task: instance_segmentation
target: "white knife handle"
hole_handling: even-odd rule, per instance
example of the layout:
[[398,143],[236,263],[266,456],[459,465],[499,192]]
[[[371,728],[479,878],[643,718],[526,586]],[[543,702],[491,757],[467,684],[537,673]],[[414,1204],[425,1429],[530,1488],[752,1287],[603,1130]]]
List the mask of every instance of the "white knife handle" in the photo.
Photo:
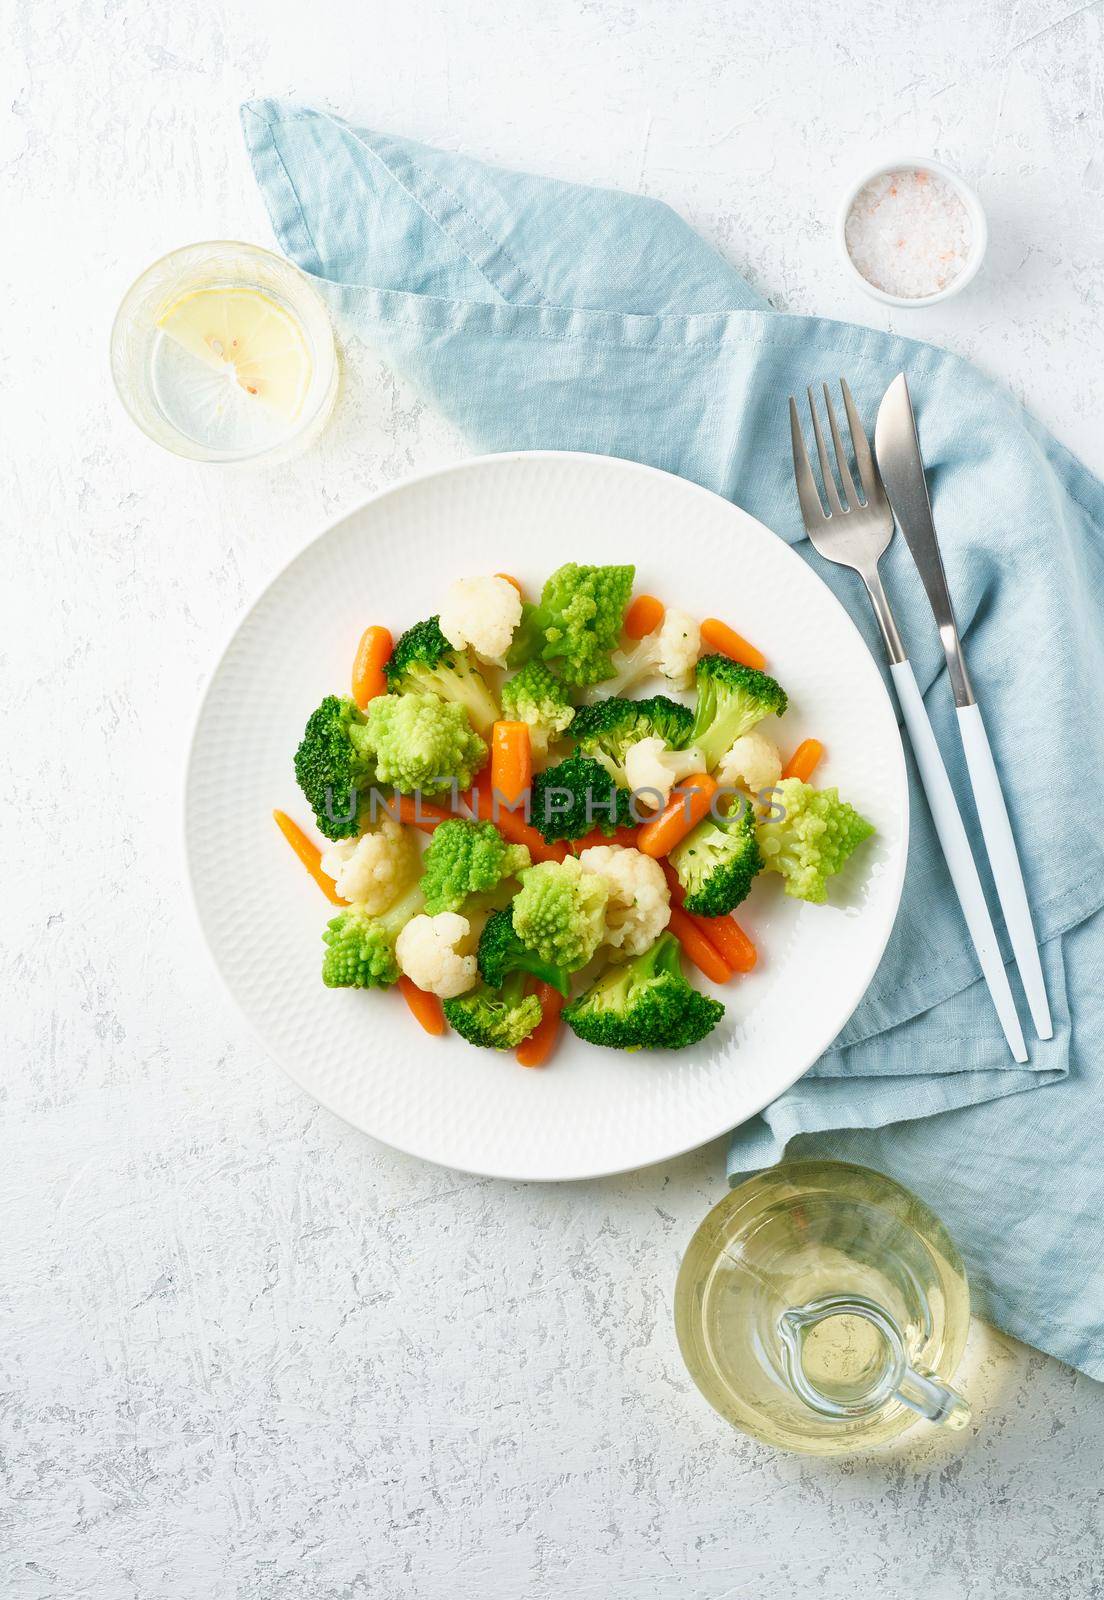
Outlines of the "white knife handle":
[[936,830],[980,965],[1010,1050],[1017,1062],[1028,1060],[1023,1035],[989,911],[959,809],[909,661],[892,662],[890,670]]
[[1053,1028],[1039,953],[1019,857],[993,755],[979,707],[973,703],[957,708],[959,727],[975,801],[997,892],[1035,1028],[1041,1040],[1053,1037]]

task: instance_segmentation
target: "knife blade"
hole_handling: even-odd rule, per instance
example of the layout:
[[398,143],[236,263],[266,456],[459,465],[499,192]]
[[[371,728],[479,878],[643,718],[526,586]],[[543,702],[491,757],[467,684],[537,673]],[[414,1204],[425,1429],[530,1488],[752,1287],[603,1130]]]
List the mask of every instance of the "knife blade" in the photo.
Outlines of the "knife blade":
[[956,706],[973,705],[974,695],[962,648],[933,520],[913,408],[906,378],[903,372],[894,379],[879,405],[875,430],[875,455],[893,512],[911,552],[934,615],[946,659],[949,678]]

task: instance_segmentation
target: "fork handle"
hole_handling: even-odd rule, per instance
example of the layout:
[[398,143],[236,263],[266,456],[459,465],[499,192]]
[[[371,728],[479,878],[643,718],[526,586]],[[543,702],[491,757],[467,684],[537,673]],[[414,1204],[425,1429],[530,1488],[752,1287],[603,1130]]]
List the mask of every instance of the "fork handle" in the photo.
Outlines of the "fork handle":
[[909,661],[891,662],[890,670],[935,827],[981,968],[1006,1039],[1015,1060],[1026,1063],[1028,1057],[1021,1028],[999,946],[957,802]]
[[1050,1039],[1054,1033],[1039,952],[1020,861],[1004,797],[981,712],[976,703],[958,707],[957,716],[975,802],[995,885],[1033,1021],[1040,1039]]

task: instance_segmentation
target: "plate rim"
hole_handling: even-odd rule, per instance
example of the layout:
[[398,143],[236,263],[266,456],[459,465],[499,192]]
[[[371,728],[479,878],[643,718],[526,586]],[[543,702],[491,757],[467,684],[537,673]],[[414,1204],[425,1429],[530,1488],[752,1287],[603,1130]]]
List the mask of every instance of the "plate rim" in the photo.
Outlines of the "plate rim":
[[[506,1182],[571,1183],[616,1176],[657,1166],[701,1148],[750,1121],[800,1080],[820,1056],[814,1055],[778,1085],[765,1101],[734,1124],[725,1124],[642,1163],[635,1161],[583,1171],[538,1174],[497,1170],[442,1161],[404,1143],[364,1128],[303,1080],[293,1066],[270,1043],[231,986],[219,962],[200,907],[191,837],[189,802],[197,744],[207,708],[226,659],[238,635],[278,583],[319,544],[380,501],[401,494],[431,480],[509,462],[536,460],[582,461],[611,466],[627,472],[674,480],[683,488],[721,504],[756,534],[769,539],[816,579],[821,590],[866,652],[894,724],[897,716],[876,659],[847,609],[819,574],[781,536],[734,501],[678,473],[626,458],[585,451],[547,449],[485,452],[407,476],[376,491],[320,527],[262,583],[233,622],[224,637],[198,695],[186,742],[182,776],[180,817],[187,897],[208,958],[222,991],[268,1057],[302,1093],[346,1125],[384,1147],[447,1170]],[[838,1018],[822,1055],[846,1025],[871,985],[898,917],[908,859],[911,820],[907,766],[902,739],[897,739],[893,764],[901,802],[899,851],[882,935],[871,948],[870,958],[855,997]]]

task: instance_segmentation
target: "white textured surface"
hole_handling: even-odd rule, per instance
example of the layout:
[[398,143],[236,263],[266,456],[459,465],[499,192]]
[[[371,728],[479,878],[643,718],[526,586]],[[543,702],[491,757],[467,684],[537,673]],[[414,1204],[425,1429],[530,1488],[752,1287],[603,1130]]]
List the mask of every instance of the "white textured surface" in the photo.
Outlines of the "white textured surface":
[[[325,4],[21,3],[3,30],[0,178],[4,191],[0,644],[5,730],[2,1245],[0,1591],[21,1600],[552,1600],[720,1600],[920,1593],[938,1600],[1093,1600],[1104,1564],[1099,1469],[1104,1390],[1053,1363],[978,1336],[971,1436],[847,1468],[783,1459],[732,1435],[686,1387],[669,1320],[679,1252],[722,1185],[719,1145],[657,1171],[558,1191],[459,1178],[387,1152],[315,1109],[268,1061],[217,991],[179,888],[177,761],[204,671],[245,604],[316,526],[402,474],[457,457],[459,443],[369,352],[352,351],[339,413],[316,453],[272,476],[230,476],[163,457],[132,431],[107,389],[105,341],[113,308],[135,271],[173,243],[228,234],[269,239],[236,132],[236,102],[259,93],[297,93],[380,126],[562,175],[642,188],[674,202],[782,304],[928,333],[1000,372],[1068,444],[1100,470],[1104,7],[1067,0],[724,6],[714,0]],[[993,226],[989,259],[977,284],[944,308],[889,319],[845,281],[830,238],[838,186],[890,148],[933,151],[978,186]]]

